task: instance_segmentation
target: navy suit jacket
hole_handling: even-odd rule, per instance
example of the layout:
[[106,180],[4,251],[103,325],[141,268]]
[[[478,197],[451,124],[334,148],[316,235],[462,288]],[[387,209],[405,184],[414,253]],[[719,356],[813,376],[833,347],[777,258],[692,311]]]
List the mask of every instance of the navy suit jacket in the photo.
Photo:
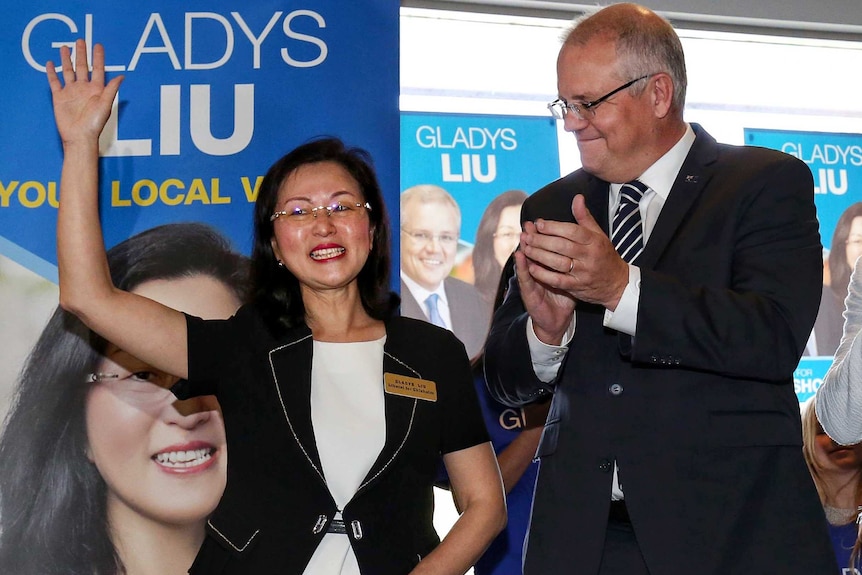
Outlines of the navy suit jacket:
[[[637,540],[652,575],[829,574],[836,569],[818,497],[802,457],[800,415],[792,376],[814,322],[820,298],[822,263],[811,173],[802,161],[769,149],[721,145],[696,125],[696,139],[679,173],[638,263],[642,274],[636,338],[603,327],[604,307],[577,302],[575,333],[556,380],[545,384],[535,377],[526,338],[526,314],[515,279],[494,319],[485,354],[486,377],[493,396],[504,403],[521,406],[546,393],[554,396],[538,454],[541,461],[525,563],[525,574],[572,573],[591,575],[598,572],[605,535],[615,460]],[[575,194],[584,194],[588,209],[607,233],[609,184],[579,169],[533,194],[523,206],[522,221],[544,218],[572,222],[571,203]]]

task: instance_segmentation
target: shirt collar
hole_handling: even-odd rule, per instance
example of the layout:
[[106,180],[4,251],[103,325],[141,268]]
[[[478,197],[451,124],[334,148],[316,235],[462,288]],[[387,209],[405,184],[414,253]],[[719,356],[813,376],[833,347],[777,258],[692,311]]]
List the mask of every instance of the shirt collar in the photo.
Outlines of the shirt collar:
[[436,293],[442,301],[448,305],[448,300],[446,297],[444,282],[441,282],[435,289],[430,291],[426,289],[413,280],[402,271],[400,275],[402,281],[406,286],[419,304],[423,307],[425,301],[430,294]]
[[[685,132],[678,142],[642,174],[637,179],[647,186],[665,201],[695,140],[696,135],[690,125],[686,124]],[[614,203],[617,199],[622,183],[612,183],[610,187],[611,191],[611,198]]]

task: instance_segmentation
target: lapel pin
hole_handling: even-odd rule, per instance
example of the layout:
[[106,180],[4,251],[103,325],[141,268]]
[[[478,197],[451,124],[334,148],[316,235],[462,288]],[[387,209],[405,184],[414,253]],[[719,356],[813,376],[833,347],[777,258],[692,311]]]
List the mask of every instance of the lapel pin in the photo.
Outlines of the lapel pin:
[[685,180],[686,183],[697,183],[699,178],[695,175],[686,175]]

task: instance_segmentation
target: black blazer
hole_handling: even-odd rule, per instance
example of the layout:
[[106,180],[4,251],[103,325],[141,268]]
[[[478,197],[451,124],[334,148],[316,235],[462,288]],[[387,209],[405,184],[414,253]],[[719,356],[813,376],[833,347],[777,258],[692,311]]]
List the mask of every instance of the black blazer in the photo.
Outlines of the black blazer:
[[[818,498],[802,457],[800,415],[792,377],[817,313],[822,277],[822,263],[811,173],[802,161],[769,149],[720,145],[697,125],[696,137],[638,263],[642,274],[636,338],[603,327],[603,307],[577,302],[576,331],[556,380],[546,385],[535,377],[525,336],[527,317],[514,279],[505,303],[495,316],[486,349],[486,376],[493,395],[506,404],[521,405],[549,393],[555,394],[538,453],[541,461],[526,559],[525,574],[574,573],[589,575],[598,571],[607,520],[614,460],[618,462],[621,481],[638,542],[652,575],[781,573],[802,575],[835,573],[835,565]],[[584,194],[588,208],[606,232],[608,224],[608,183],[579,170],[534,193],[523,206],[522,221],[544,218],[572,222],[571,201],[576,193]]]
[[[338,509],[326,486],[312,427],[310,406],[312,339],[310,329],[302,324],[281,337],[273,337],[253,306],[244,306],[231,320],[206,322],[189,316],[189,381],[176,390],[178,396],[217,394],[223,413],[228,445],[227,488],[208,524],[206,540],[190,572],[194,574],[301,574]],[[432,524],[433,502],[432,484],[441,455],[488,441],[472,382],[469,364],[462,344],[450,332],[422,322],[396,317],[386,323],[387,338],[384,348],[384,372],[436,381],[436,402],[385,393],[386,443],[359,490],[342,512],[350,541],[363,573],[405,575],[440,542]]]

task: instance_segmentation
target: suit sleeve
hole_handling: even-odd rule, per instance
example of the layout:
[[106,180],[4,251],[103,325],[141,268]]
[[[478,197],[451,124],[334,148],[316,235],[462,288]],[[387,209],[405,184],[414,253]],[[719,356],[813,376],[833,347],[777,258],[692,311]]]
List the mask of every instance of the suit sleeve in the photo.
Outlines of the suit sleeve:
[[862,329],[862,268],[858,259],[848,287],[843,335],[832,365],[826,375],[822,386],[816,392],[816,414],[827,434],[838,443],[844,445],[852,445],[862,441],[862,341],[859,336]]
[[711,192],[703,196],[697,210],[698,225],[706,225],[709,218],[723,218],[715,228],[723,237],[712,237],[703,230],[682,229],[672,245],[676,255],[685,254],[689,266],[700,269],[695,273],[676,262],[676,267],[663,267],[661,261],[652,269],[642,268],[641,293],[636,334],[632,342],[631,359],[635,362],[705,371],[733,378],[786,382],[798,363],[817,314],[822,282],[822,253],[813,199],[813,180],[808,166],[792,157],[748,149],[738,152],[739,156],[724,163],[723,172],[715,174]]

